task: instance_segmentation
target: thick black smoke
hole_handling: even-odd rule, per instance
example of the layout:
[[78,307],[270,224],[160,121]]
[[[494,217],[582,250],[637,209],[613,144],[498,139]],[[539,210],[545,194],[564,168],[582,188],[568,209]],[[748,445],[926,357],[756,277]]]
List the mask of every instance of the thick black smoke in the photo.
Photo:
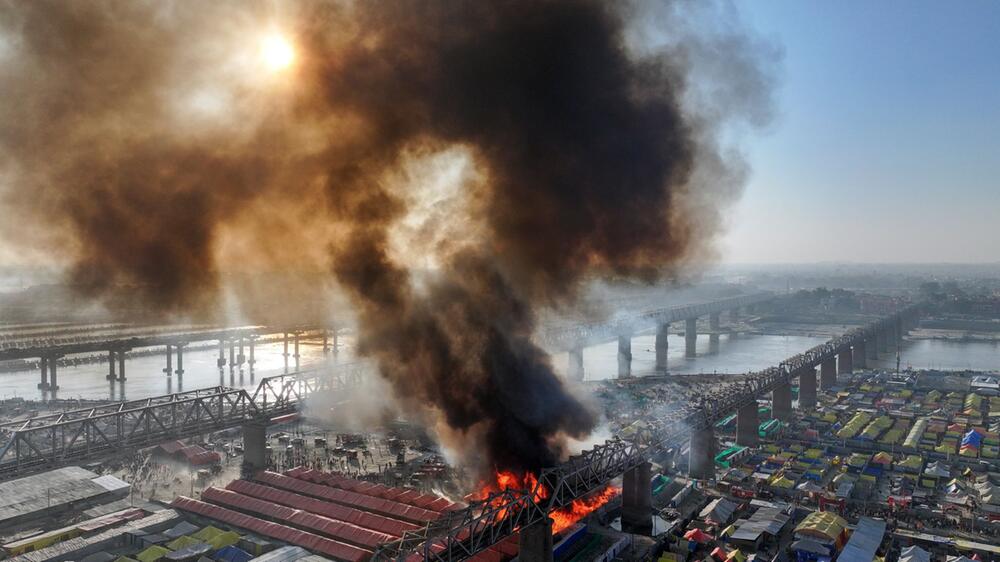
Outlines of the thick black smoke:
[[[728,192],[738,174],[716,146],[727,112],[692,99],[692,70],[706,52],[725,60],[748,44],[728,31],[720,49],[687,49],[668,27],[662,49],[635,49],[631,18],[648,12],[632,4],[580,0],[472,2],[402,1],[316,2],[296,5],[288,20],[301,55],[280,113],[264,101],[235,109],[265,115],[252,128],[244,122],[211,128],[210,132],[161,138],[122,133],[110,125],[173,130],[170,119],[160,114],[158,98],[179,88],[174,63],[183,49],[169,40],[207,32],[204,15],[180,23],[156,9],[125,9],[114,3],[89,9],[59,4],[7,5],[20,22],[30,22],[51,12],[82,11],[62,33],[85,34],[53,57],[36,34],[54,29],[22,25],[27,55],[75,70],[23,88],[64,103],[67,88],[95,89],[95,98],[85,97],[84,125],[63,115],[41,115],[15,137],[36,142],[17,165],[37,164],[35,153],[48,138],[85,131],[101,141],[98,148],[55,141],[60,185],[40,187],[63,216],[61,225],[83,243],[71,257],[93,285],[124,279],[145,283],[169,306],[214,286],[219,232],[239,232],[242,239],[282,239],[284,252],[295,248],[287,231],[256,232],[251,224],[291,209],[310,216],[308,245],[328,247],[328,265],[357,308],[360,351],[376,360],[402,402],[436,426],[443,438],[471,462],[530,471],[559,460],[566,437],[585,437],[596,423],[594,414],[567,391],[544,352],[532,342],[540,309],[571,305],[585,281],[610,276],[652,280],[701,255],[718,229],[718,195]],[[461,178],[459,211],[439,202],[419,235],[398,240],[421,188],[400,179],[400,169],[452,150],[475,171]],[[748,89],[746,99],[767,100],[754,57],[740,51],[733,78]],[[113,64],[102,56],[109,45],[130,46],[133,55],[111,73],[115,84],[91,85],[91,76]],[[213,11],[219,17],[255,10],[225,3]],[[708,90],[740,94],[725,75]],[[156,43],[121,33],[149,26]],[[140,234],[132,239],[114,236],[121,224]],[[419,256],[433,258],[429,267],[413,266]],[[14,192],[31,183],[18,173]],[[124,80],[130,68],[142,81]],[[121,27],[123,9],[133,25]],[[424,229],[447,233],[424,238]],[[97,160],[97,174],[84,163]],[[191,5],[169,5],[183,13]]]

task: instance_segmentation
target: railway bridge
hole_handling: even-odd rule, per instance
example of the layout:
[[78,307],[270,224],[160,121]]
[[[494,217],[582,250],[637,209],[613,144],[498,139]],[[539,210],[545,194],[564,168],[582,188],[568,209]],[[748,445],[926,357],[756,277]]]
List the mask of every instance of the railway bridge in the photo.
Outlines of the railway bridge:
[[552,561],[550,512],[569,505],[576,499],[598,491],[617,478],[622,477],[622,527],[632,532],[648,534],[652,529],[651,461],[668,449],[690,442],[689,472],[693,478],[705,479],[714,477],[714,425],[721,419],[736,412],[739,439],[745,444],[749,438],[749,427],[757,428],[757,399],[770,395],[775,416],[789,417],[791,410],[791,381],[799,378],[800,408],[813,408],[816,402],[817,368],[820,372],[820,389],[833,387],[838,372],[845,374],[899,345],[903,335],[912,328],[919,317],[919,306],[914,305],[855,329],[760,372],[748,373],[744,383],[726,387],[702,403],[688,405],[661,418],[647,420],[655,428],[646,442],[615,438],[571,458],[563,464],[542,470],[534,490],[505,490],[404,535],[401,539],[382,545],[375,553],[374,560],[419,560],[452,562],[469,558],[515,533],[519,533],[519,559],[525,562],[548,562]]

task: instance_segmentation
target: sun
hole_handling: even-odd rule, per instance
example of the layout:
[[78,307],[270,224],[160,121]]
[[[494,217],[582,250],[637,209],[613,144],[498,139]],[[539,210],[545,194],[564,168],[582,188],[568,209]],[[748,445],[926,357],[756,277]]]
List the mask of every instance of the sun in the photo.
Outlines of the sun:
[[295,51],[291,42],[283,36],[275,33],[267,35],[261,40],[260,47],[260,54],[262,62],[271,70],[276,71],[281,71],[291,66],[295,61]]

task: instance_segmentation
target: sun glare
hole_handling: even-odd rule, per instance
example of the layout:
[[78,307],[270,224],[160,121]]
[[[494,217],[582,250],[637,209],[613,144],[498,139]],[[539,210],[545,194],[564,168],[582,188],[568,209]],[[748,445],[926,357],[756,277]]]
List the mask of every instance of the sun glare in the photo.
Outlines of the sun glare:
[[287,68],[293,64],[295,60],[295,52],[291,43],[284,37],[278,34],[272,34],[263,38],[260,45],[260,54],[263,62],[270,70],[279,71]]

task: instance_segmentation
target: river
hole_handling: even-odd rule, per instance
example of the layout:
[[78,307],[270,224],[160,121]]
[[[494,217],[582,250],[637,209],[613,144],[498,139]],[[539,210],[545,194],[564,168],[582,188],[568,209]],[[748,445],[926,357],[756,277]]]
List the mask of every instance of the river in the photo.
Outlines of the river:
[[[257,345],[255,369],[232,372],[227,366],[221,374],[216,365],[217,350],[188,350],[184,356],[185,375],[168,377],[162,371],[166,363],[163,355],[130,358],[126,364],[127,382],[111,384],[106,379],[108,364],[102,363],[58,368],[59,398],[132,399],[219,385],[241,388],[255,388],[262,377],[284,373],[283,346],[279,343]],[[709,373],[739,373],[761,369],[777,364],[786,358],[825,341],[823,337],[760,335],[720,336],[718,344],[712,344],[708,335],[698,337],[696,358],[684,357],[684,336],[671,335],[668,340],[668,372],[676,374]],[[963,342],[939,340],[908,340],[904,344],[900,362],[902,367],[945,369],[1000,370],[1000,344],[984,342]],[[590,347],[584,350],[584,369],[586,380],[614,378],[617,374],[617,341]],[[0,373],[0,397],[45,398],[52,395],[37,388],[39,372]],[[310,341],[300,347],[300,368],[320,367],[325,362],[349,362],[354,360],[354,340],[350,337],[342,337],[338,353],[324,354],[321,346]],[[637,376],[653,374],[655,361],[654,335],[638,335],[632,339],[632,373]],[[567,353],[552,356],[553,367],[562,374],[567,368]],[[895,355],[883,355],[882,360],[872,366],[890,368],[895,366]],[[289,367],[294,370],[294,359],[290,359]]]

